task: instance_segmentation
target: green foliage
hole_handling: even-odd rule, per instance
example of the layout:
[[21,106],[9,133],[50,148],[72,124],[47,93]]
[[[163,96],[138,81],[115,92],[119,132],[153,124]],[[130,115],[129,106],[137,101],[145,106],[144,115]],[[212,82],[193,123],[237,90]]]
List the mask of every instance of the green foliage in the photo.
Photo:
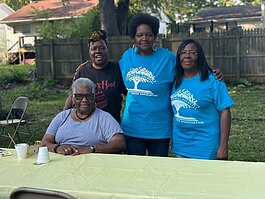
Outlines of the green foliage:
[[0,81],[2,84],[11,83],[20,83],[26,80],[28,76],[31,71],[36,69],[36,66],[34,65],[4,65],[0,66]]
[[[27,116],[29,120],[30,124],[30,130],[34,133],[34,137],[32,143],[36,140],[41,140],[48,126],[52,119],[57,113],[61,111],[64,105],[65,100],[67,96],[67,88],[61,87],[58,86],[58,82],[55,87],[55,82],[53,83],[49,80],[47,81],[37,81],[24,85],[19,84],[8,89],[4,89],[1,93],[1,98],[3,106],[2,111],[0,109],[0,113],[3,114],[7,112],[10,108],[12,101],[19,96],[24,96],[28,97],[30,101],[29,106],[27,110]],[[10,140],[0,140],[0,145],[1,147],[5,146]]]
[[143,11],[143,7],[146,11],[146,7],[151,9],[152,13],[160,13],[161,10],[165,13],[171,22],[172,23],[182,23],[190,19],[197,11],[203,7],[215,5],[211,2],[213,1],[205,0],[195,0],[191,1],[183,0],[157,0],[155,1],[131,0],[130,7],[131,12],[135,14],[136,13],[140,11]]
[[189,21],[201,8],[210,7],[224,6],[241,5],[251,4],[253,5],[259,3],[263,0],[256,0],[252,1],[248,0],[243,0],[239,1],[235,0],[184,0],[131,0],[130,5],[130,10],[134,16],[135,12],[136,13],[143,11],[143,9],[149,8],[152,12],[153,13],[160,13],[161,10],[166,14],[169,19],[171,23],[183,23]]
[[[236,86],[230,87],[230,93],[236,104],[231,108],[232,119],[232,123],[231,134],[229,140],[229,155],[231,160],[252,161],[265,161],[264,143],[265,139],[265,132],[264,130],[265,118],[264,114],[265,110],[265,100],[264,96],[265,90],[265,85],[253,85],[241,86],[241,83]],[[241,81],[246,84],[248,81]]]
[[[29,106],[27,110],[27,116],[30,121],[30,127],[31,131],[35,134],[34,140],[40,140],[45,132],[48,125],[51,121],[55,114],[62,110],[65,100],[68,94],[67,92],[69,87],[70,86],[64,83],[59,83],[51,79],[47,79],[43,81],[30,81],[27,77],[28,72],[33,69],[34,70],[36,66],[22,65],[12,65],[8,66],[0,66],[0,76],[2,84],[1,83],[0,104],[0,117],[4,116],[9,110],[11,105],[12,101],[19,96],[25,96],[29,98],[30,102]],[[26,79],[23,79],[23,83],[16,81],[7,84],[6,82],[9,82],[10,76],[5,74],[8,69],[15,71],[25,70],[26,71],[23,76]],[[0,140],[0,147],[4,147],[9,140]]]
[[219,0],[218,3],[219,6],[226,6],[241,5],[254,5],[262,2],[262,0],[243,0],[239,1],[235,0]]
[[38,32],[41,38],[45,39],[62,38],[69,38],[86,37],[89,35],[91,35],[94,30],[96,30],[100,29],[100,16],[99,7],[97,6],[95,7],[94,7],[81,17],[77,18],[72,18],[68,21],[55,21],[51,22],[47,20],[39,27]]
[[17,10],[31,2],[31,0],[1,0],[0,3],[5,3],[11,7],[12,9]]

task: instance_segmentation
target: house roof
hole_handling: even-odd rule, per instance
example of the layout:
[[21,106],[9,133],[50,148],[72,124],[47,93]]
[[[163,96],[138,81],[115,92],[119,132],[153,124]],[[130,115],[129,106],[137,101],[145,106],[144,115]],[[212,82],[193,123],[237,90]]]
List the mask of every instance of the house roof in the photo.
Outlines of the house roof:
[[241,6],[221,7],[208,8],[204,8],[200,9],[197,15],[193,18],[191,22],[194,23],[210,21],[227,21],[236,20],[244,18],[259,18],[262,16],[261,11],[261,5],[241,5]]
[[49,17],[49,20],[57,20],[74,17],[77,17],[85,13],[89,10],[94,6],[98,4],[99,0],[69,0],[69,3],[64,4],[63,5],[62,0],[41,0],[37,1],[33,1],[27,5],[18,10],[14,13],[5,18],[0,22],[3,23],[14,23],[25,22],[35,20],[40,21],[47,20],[44,18],[40,19],[40,18],[36,19],[36,14],[34,13],[34,9],[41,11],[49,12],[51,15],[51,17]]

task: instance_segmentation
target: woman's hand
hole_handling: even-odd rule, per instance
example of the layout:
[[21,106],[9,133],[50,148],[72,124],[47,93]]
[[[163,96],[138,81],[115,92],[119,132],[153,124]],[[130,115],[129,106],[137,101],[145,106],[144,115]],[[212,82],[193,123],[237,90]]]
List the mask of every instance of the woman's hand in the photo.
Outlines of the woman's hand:
[[218,149],[217,154],[217,160],[228,160],[228,147],[221,147],[221,145]]
[[90,146],[85,146],[87,147],[79,147],[77,148],[78,152],[72,155],[86,154],[91,153],[92,153],[93,150],[92,149]]
[[57,153],[65,155],[75,155],[79,154],[79,152],[77,148],[71,145],[60,145],[57,149]]
[[222,81],[223,81],[223,75],[220,70],[221,69],[215,69],[214,68],[213,73],[215,76],[217,80]]

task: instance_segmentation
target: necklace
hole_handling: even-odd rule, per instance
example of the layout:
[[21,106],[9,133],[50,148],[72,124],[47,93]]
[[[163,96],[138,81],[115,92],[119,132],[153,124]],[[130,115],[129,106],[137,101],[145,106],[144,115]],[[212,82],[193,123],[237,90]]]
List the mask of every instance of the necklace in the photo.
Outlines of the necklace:
[[95,109],[93,109],[88,116],[87,116],[83,118],[79,116],[78,115],[77,110],[75,111],[77,118],[81,120],[85,120],[90,117],[94,110]]

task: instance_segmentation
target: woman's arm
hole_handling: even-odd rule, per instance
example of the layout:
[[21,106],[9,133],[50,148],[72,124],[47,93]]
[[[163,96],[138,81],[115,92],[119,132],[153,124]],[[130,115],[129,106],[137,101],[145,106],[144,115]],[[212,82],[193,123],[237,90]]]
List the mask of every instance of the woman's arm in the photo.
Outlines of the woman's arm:
[[228,158],[228,141],[231,125],[231,117],[230,108],[228,108],[221,111],[220,122],[220,145],[217,152],[217,159],[222,160],[227,160]]
[[49,151],[65,155],[71,155],[77,153],[79,153],[78,152],[77,148],[73,146],[68,144],[66,145],[60,145],[56,143],[55,142],[55,137],[52,135],[46,133],[43,138],[41,144],[42,142],[42,146],[47,146]]
[[[126,147],[124,135],[121,133],[116,133],[111,139],[108,143],[104,144],[97,144],[95,147],[95,153],[122,153],[125,149]],[[92,153],[93,151],[92,147],[88,146],[90,147],[83,147],[77,148],[79,154],[86,153]]]
[[43,138],[41,142],[41,145],[44,146],[48,147],[48,149],[50,152],[54,152],[54,148],[55,148],[57,144],[55,142],[55,136],[51,135],[46,133]]

